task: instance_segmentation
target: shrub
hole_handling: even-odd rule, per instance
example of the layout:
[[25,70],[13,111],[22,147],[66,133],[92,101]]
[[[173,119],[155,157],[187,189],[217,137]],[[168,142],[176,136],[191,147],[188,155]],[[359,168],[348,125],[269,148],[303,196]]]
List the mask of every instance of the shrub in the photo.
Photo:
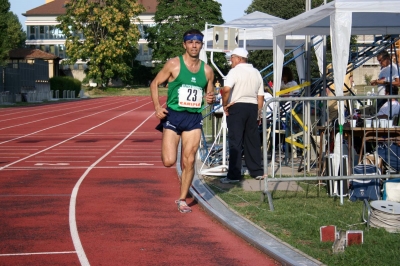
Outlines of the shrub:
[[70,90],[70,91],[74,91],[74,96],[76,97],[78,96],[81,89],[81,83],[82,82],[77,79],[71,77],[65,76],[58,76],[50,78],[49,83],[50,81],[50,89],[53,91],[59,90],[59,95],[61,96],[63,95],[63,91]]

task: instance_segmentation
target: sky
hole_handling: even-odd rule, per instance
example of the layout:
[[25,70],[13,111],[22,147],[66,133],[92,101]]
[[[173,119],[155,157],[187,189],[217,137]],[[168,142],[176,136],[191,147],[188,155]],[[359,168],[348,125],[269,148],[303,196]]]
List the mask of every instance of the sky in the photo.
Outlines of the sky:
[[[221,7],[223,19],[227,22],[245,15],[244,11],[248,8],[252,1],[253,0],[216,0],[223,5]],[[46,0],[9,0],[11,6],[10,10],[17,15],[24,30],[25,28],[25,22],[26,18],[22,14],[29,10],[45,4]]]

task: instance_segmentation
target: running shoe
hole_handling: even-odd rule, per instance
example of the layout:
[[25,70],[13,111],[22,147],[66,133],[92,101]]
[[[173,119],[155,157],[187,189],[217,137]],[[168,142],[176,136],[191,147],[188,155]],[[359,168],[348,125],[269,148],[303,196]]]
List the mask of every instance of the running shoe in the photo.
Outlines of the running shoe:
[[182,213],[190,213],[192,210],[187,204],[185,200],[178,199],[180,200],[176,200],[175,203],[177,204],[178,210]]

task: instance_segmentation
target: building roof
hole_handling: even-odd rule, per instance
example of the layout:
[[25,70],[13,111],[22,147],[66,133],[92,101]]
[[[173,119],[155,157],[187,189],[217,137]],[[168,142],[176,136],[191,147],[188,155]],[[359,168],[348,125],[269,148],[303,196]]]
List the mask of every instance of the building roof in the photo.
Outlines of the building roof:
[[155,14],[157,7],[158,3],[157,0],[138,0],[137,2],[141,4],[145,7],[146,11],[145,10],[144,14]]
[[[69,0],[55,0],[53,1],[48,3],[27,11],[23,14],[21,15],[28,16],[57,16],[65,14],[65,2]],[[146,9],[146,11],[142,14],[153,14],[156,12],[157,4],[158,6],[157,0],[138,0],[138,3],[142,4]]]
[[23,48],[17,48],[19,49],[14,49],[9,52],[9,58],[12,59],[42,59],[47,60],[56,59],[60,59],[56,55],[49,53],[43,51],[39,49]]
[[53,1],[42,5],[30,10],[23,14],[25,16],[33,16],[56,15],[56,16],[65,14],[65,4],[66,0],[55,0]]

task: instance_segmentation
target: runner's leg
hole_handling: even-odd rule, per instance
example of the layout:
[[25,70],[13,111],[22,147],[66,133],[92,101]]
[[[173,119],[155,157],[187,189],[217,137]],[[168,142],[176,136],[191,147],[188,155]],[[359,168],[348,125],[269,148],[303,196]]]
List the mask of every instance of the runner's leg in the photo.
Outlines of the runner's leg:
[[169,167],[173,166],[176,162],[177,158],[177,150],[179,142],[180,136],[175,132],[169,129],[164,128],[163,132],[162,145],[162,161],[164,165],[164,166]]
[[201,134],[201,129],[194,129],[194,130],[182,132],[182,161],[181,163],[182,167],[181,186],[181,190],[180,199],[185,199],[189,191],[190,186],[191,186],[194,175],[194,166],[196,154],[199,146]]

